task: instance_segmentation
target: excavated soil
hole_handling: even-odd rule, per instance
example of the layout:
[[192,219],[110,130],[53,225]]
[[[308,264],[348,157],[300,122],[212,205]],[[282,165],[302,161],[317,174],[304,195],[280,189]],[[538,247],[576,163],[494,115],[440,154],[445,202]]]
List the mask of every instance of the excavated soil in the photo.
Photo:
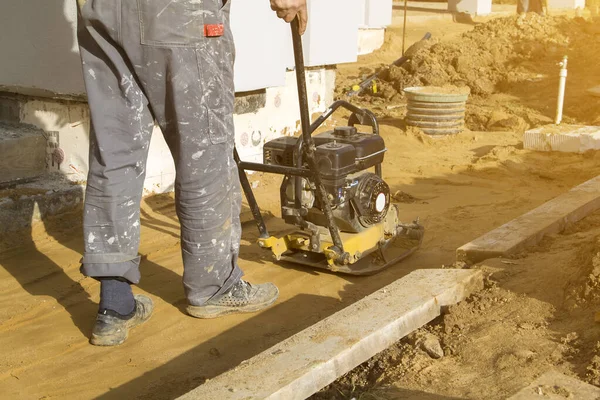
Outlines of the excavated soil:
[[[355,369],[313,397],[317,399],[505,399],[551,368],[600,386],[600,325],[595,320],[595,313],[600,310],[600,213],[595,213],[560,234],[545,238],[540,245],[511,259],[494,259],[472,267],[483,270],[487,276],[485,290],[449,310],[441,317]],[[508,131],[505,135],[520,141],[521,135],[512,133],[552,122],[556,97],[558,63],[564,54],[569,56],[569,74],[565,107],[566,121],[582,124],[600,124],[600,101],[586,94],[586,90],[600,82],[600,70],[595,61],[600,55],[600,29],[596,21],[562,17],[545,18],[530,14],[525,18],[509,17],[476,26],[470,31],[446,40],[432,40],[409,52],[411,59],[405,66],[386,69],[378,83],[378,93],[366,93],[360,99],[366,104],[376,104],[375,110],[383,120],[393,120],[406,131],[401,122],[405,114],[403,87],[429,85],[468,87],[473,92],[467,108],[467,126],[473,130]],[[519,183],[519,175],[526,170],[541,179],[554,180],[561,167],[554,165],[543,171],[533,172],[531,164],[521,158],[564,157],[553,154],[528,153],[517,143],[485,149],[486,154],[475,157],[465,170],[450,168],[458,176],[486,175],[491,179],[497,172],[482,166],[491,162],[513,171],[506,179],[515,185],[510,190],[514,198],[506,204],[509,209],[517,205],[519,197],[537,185],[536,179]],[[460,142],[467,134],[436,141],[411,128],[405,134],[436,148],[446,147],[442,158],[451,159],[456,155],[448,143]],[[472,222],[471,229],[494,216],[501,208],[499,204],[484,217],[460,208],[455,215],[462,215]],[[423,195],[401,191],[396,199],[406,204],[422,201]],[[466,204],[474,200],[461,186],[454,193],[463,193]],[[495,187],[501,192],[506,178],[497,176]],[[416,153],[413,159],[427,158],[433,152]],[[561,397],[572,398],[567,389],[559,387]],[[449,268],[470,268],[463,264],[451,264]],[[587,153],[581,157],[597,158],[599,153]],[[345,91],[342,79],[341,98]]]
[[[346,399],[354,397],[364,399],[505,399],[531,383],[535,378],[551,369],[576,377],[595,385],[600,385],[600,324],[594,321],[594,315],[600,308],[600,213],[595,213],[562,234],[548,237],[536,248],[513,259],[499,259],[489,260],[475,267],[484,271],[487,277],[485,289],[462,303],[452,307],[443,316],[362,365],[316,396],[315,399]],[[427,345],[422,338],[428,338],[434,345]],[[565,387],[564,398],[572,398]],[[437,344],[439,353],[432,351]]]
[[[377,93],[367,91],[362,97],[363,104],[377,105],[380,113],[401,116],[404,111],[404,88],[414,86],[465,86],[471,89],[471,98],[467,108],[466,121],[468,129],[482,131],[516,130],[521,132],[528,128],[552,122],[555,114],[558,88],[559,64],[565,55],[569,57],[567,86],[565,104],[565,122],[589,124],[600,124],[600,108],[597,101],[592,101],[586,91],[600,81],[600,73],[596,65],[600,47],[600,25],[597,19],[571,18],[565,16],[547,17],[532,14],[524,17],[506,17],[475,25],[473,29],[449,40],[435,35],[429,40],[407,50],[408,61],[400,66],[385,67],[377,82]],[[337,94],[343,98],[347,82],[343,82]]]
[[[251,282],[273,281],[280,287],[281,297],[273,308],[254,315],[231,316],[213,321],[192,319],[184,314],[185,300],[181,283],[182,271],[178,226],[171,195],[146,198],[142,205],[142,280],[135,292],[149,294],[157,305],[152,319],[133,331],[125,345],[115,348],[98,348],[87,344],[98,303],[98,283],[79,274],[82,246],[80,213],[59,216],[20,234],[14,234],[0,252],[0,394],[9,399],[173,399],[221,373],[418,268],[454,267],[455,248],[600,174],[600,153],[570,154],[528,152],[522,148],[522,134],[514,132],[469,132],[437,140],[405,127],[400,107],[402,100],[367,97],[362,100],[377,110],[388,151],[383,170],[404,221],[419,216],[427,231],[422,250],[409,259],[377,275],[364,278],[342,276],[276,263],[255,244],[258,236],[251,222],[245,224],[239,263]],[[478,267],[490,274],[484,291],[454,308],[433,324],[371,360],[316,396],[322,399],[348,398],[381,399],[502,398],[525,385],[546,368],[554,367],[598,385],[600,374],[599,330],[592,320],[598,305],[598,264],[600,216],[596,214],[559,235],[546,239],[538,248],[513,260],[491,260]],[[269,214],[268,223],[274,233],[286,228],[277,217],[278,177],[256,174],[251,176],[259,202]],[[538,97],[530,85],[528,91],[491,94],[486,101],[501,107],[526,106],[550,117],[541,105],[553,102],[542,85]],[[391,40],[381,52],[360,60],[365,70],[357,74],[355,65],[340,67],[342,87],[378,63],[392,61],[398,50],[398,41]],[[449,40],[472,26],[438,23],[434,33]],[[557,73],[552,56],[539,66]],[[432,27],[411,28],[410,37],[419,36]],[[576,57],[571,59],[574,71],[584,71]],[[588,79],[598,68],[588,63]],[[569,108],[567,114],[575,120],[577,111]],[[387,33],[392,40],[397,29]]]

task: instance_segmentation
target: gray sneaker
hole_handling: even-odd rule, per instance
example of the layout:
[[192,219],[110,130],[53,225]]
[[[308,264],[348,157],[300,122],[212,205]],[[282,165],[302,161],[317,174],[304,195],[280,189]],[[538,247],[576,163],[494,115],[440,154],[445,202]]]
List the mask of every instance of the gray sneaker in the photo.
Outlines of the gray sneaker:
[[241,279],[229,290],[217,299],[211,299],[202,306],[196,306],[188,305],[187,310],[188,314],[197,318],[208,319],[236,313],[251,313],[260,311],[270,306],[277,300],[279,293],[278,288],[272,283],[253,285]]
[[106,310],[98,314],[91,338],[90,343],[97,346],[114,346],[122,344],[127,338],[129,330],[147,321],[151,316],[154,307],[151,299],[144,295],[136,295],[135,298],[136,307],[130,316],[122,316],[110,310]]

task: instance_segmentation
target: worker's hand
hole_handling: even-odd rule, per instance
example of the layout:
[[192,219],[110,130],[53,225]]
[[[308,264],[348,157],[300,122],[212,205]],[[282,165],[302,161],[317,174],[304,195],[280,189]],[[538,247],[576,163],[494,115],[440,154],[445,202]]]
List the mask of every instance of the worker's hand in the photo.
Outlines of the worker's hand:
[[308,17],[306,0],[270,0],[272,10],[276,12],[278,17],[289,23],[293,21],[297,16],[299,20],[299,32],[302,36],[306,29]]

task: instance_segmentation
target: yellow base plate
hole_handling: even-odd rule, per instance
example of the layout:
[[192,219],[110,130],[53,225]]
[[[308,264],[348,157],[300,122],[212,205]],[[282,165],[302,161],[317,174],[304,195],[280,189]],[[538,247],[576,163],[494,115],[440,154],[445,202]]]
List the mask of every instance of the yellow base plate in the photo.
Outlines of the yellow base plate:
[[319,232],[311,239],[311,233],[306,231],[295,231],[280,237],[271,237],[267,239],[259,239],[259,246],[270,249],[277,260],[290,262],[316,268],[326,269],[331,271],[356,275],[367,275],[376,273],[398,262],[412,254],[420,247],[424,232],[423,228],[417,223],[406,225],[401,224],[398,220],[396,207],[392,205],[384,221],[371,227],[360,233],[340,233],[345,252],[349,253],[349,258],[346,263],[341,263],[336,260],[336,254],[329,249],[334,246],[327,228],[319,227]]

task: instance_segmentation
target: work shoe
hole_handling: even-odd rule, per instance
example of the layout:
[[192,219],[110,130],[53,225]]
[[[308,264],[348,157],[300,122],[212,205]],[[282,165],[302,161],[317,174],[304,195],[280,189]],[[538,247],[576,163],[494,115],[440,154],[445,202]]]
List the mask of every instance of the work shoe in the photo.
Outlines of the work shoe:
[[211,299],[202,306],[196,306],[188,305],[187,310],[188,314],[194,317],[199,318],[208,319],[236,313],[250,313],[262,310],[270,306],[277,300],[279,293],[278,288],[272,283],[253,285],[241,279],[230,289],[221,296],[216,299]]
[[122,344],[127,338],[129,330],[147,321],[151,316],[154,307],[151,299],[143,294],[134,296],[136,305],[135,309],[129,316],[123,316],[111,310],[104,310],[98,313],[95,325],[91,336],[90,343],[97,346],[114,346]]

